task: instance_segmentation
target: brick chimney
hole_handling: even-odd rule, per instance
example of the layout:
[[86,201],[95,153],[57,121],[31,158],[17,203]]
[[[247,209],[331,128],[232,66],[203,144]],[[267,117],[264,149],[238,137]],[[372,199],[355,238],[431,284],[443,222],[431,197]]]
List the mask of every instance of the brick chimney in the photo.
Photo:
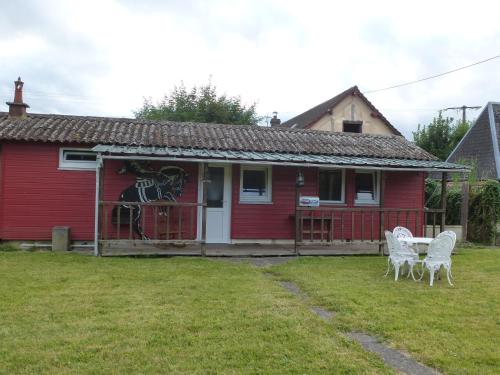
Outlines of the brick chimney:
[[278,113],[277,112],[273,112],[273,116],[270,121],[270,125],[273,126],[280,125],[281,123],[281,121],[277,116]]
[[24,82],[22,82],[20,76],[16,82],[15,80],[15,87],[14,102],[5,102],[9,107],[9,116],[11,117],[22,118],[26,117],[27,113],[26,114],[26,109],[30,106],[23,102],[23,88]]

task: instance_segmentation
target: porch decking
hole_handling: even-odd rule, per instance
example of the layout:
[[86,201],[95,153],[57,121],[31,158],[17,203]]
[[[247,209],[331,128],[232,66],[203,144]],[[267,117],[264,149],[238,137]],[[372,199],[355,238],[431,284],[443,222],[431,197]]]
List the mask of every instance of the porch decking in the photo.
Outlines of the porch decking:
[[129,242],[127,243],[120,241],[108,243],[101,248],[101,256],[124,256],[147,255],[172,256],[197,256],[220,257],[260,257],[293,256],[298,255],[307,256],[358,255],[379,254],[378,242],[368,243],[355,242],[349,243],[341,243],[328,246],[315,246],[299,247],[297,254],[293,244],[287,245],[255,244],[204,244],[176,245],[168,245],[145,243],[143,241]]

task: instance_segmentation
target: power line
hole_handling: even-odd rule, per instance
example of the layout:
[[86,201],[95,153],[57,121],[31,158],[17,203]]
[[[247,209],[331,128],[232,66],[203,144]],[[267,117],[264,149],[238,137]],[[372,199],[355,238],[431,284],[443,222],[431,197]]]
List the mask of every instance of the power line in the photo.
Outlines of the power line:
[[496,59],[500,57],[500,55],[497,55],[481,61],[480,61],[464,66],[444,72],[427,77],[408,82],[395,85],[387,87],[363,92],[363,94],[368,94],[387,90],[401,87],[406,86],[424,81],[440,77],[449,74],[468,68],[490,61]]

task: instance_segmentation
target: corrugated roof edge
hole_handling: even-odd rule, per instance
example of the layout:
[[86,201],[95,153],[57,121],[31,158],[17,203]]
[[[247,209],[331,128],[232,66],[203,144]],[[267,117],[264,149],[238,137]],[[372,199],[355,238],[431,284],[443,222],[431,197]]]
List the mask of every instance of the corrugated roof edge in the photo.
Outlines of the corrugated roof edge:
[[254,163],[283,164],[291,166],[334,166],[344,168],[354,167],[382,169],[428,171],[440,171],[469,172],[470,168],[462,165],[433,160],[424,160],[377,158],[344,156],[326,155],[297,154],[269,152],[228,151],[200,149],[187,149],[163,147],[143,147],[112,145],[98,145],[93,148],[94,152],[113,154],[121,158],[126,155],[138,158],[148,158],[152,156],[159,158],[168,158],[176,160],[189,160],[193,161],[220,160],[235,163],[243,161]]

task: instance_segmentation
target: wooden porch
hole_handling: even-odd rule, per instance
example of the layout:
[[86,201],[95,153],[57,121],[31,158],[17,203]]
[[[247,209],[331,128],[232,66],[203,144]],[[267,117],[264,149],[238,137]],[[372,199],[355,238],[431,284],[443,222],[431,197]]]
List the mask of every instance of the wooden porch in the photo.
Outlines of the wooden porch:
[[[445,209],[402,209],[371,207],[360,208],[328,207],[296,207],[291,225],[295,225],[295,237],[284,244],[265,243],[209,244],[205,243],[203,227],[206,205],[201,203],[161,202],[144,203],[113,201],[101,201],[99,205],[99,256],[125,256],[148,255],[181,256],[231,256],[240,257],[247,256],[348,255],[383,254],[385,241],[384,230],[391,230],[396,226],[405,226],[417,235],[423,235],[425,223],[431,223],[435,234],[439,233],[444,222]],[[201,217],[200,231],[196,225]]]

